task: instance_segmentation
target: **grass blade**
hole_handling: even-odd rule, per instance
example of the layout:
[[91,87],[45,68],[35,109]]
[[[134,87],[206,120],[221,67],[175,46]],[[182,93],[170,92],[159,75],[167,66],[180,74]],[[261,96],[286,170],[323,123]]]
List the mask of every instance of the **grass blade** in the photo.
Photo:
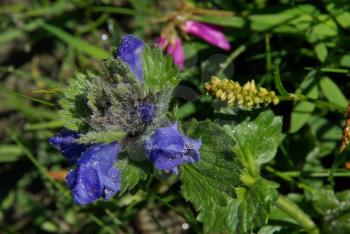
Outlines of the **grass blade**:
[[42,23],[41,27],[64,42],[68,44],[68,45],[81,52],[89,55],[98,59],[104,59],[110,56],[111,56],[111,54],[104,50],[98,47],[92,45],[86,42],[79,38],[74,36],[63,30],[55,26],[46,23]]

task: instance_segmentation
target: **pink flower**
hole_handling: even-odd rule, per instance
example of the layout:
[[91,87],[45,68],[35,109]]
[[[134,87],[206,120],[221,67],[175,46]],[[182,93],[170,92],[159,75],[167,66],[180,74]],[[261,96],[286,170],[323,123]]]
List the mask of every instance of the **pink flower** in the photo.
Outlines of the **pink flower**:
[[173,57],[173,59],[174,63],[178,65],[181,70],[184,69],[185,54],[183,49],[181,40],[177,37],[174,37],[172,41],[168,40],[168,38],[167,37],[162,35],[158,40],[158,44],[161,48],[165,50],[166,48],[166,52]]
[[183,27],[184,31],[202,39],[213,45],[218,47],[226,51],[231,49],[229,42],[226,37],[222,32],[222,31],[219,27],[207,24],[194,21],[186,21],[186,22]]

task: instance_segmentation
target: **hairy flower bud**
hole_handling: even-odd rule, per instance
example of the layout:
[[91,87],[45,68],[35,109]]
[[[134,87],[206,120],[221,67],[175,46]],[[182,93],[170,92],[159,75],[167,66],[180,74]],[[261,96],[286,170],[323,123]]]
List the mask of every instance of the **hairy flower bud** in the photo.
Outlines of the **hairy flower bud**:
[[151,122],[154,116],[155,110],[155,105],[147,103],[143,103],[139,106],[138,111],[139,113],[142,121],[146,123],[147,123]]
[[144,46],[144,45],[143,41],[139,39],[132,35],[125,35],[122,40],[119,47],[118,48],[117,54],[117,58],[121,59],[124,63],[128,64],[130,68],[134,73],[136,78],[137,79],[142,82],[143,82],[142,60],[141,56]]

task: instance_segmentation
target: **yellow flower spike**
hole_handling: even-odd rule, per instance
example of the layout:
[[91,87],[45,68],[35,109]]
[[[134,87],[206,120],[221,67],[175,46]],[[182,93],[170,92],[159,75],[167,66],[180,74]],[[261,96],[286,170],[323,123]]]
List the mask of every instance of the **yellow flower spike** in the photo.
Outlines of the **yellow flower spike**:
[[220,97],[221,100],[224,101],[226,100],[226,93],[222,93]]
[[266,104],[270,104],[272,100],[270,96],[266,96],[264,100],[264,101]]
[[229,83],[227,88],[230,90],[234,90],[235,88],[235,84],[231,82]]
[[230,80],[225,79],[221,80],[217,77],[213,77],[209,82],[205,83],[204,87],[208,93],[214,96],[220,100],[227,102],[230,107],[237,107],[243,109],[247,109],[258,108],[262,106],[265,106],[271,103],[275,105],[279,104],[279,99],[274,91],[270,91],[265,88],[261,87],[257,87],[254,80],[248,81],[242,86],[237,82]]
[[248,82],[244,84],[242,89],[246,91],[249,91],[251,86],[249,80]]
[[234,88],[234,90],[238,90],[237,91],[241,90],[241,87],[239,83],[235,82],[233,82]]
[[204,88],[208,91],[210,91],[212,89],[212,85],[211,84],[207,82],[207,83],[204,84]]
[[255,83],[254,79],[253,81],[252,79],[250,87],[250,91],[253,93],[256,93],[257,91]]
[[249,93],[248,90],[247,90],[243,88],[242,88],[241,92],[240,92],[242,96],[246,96],[250,94]]
[[216,92],[216,97],[220,97],[222,95],[223,91],[220,89],[219,88]]
[[232,98],[228,99],[228,104],[231,104],[229,105],[234,104],[235,100],[235,99],[234,95]]
[[246,105],[250,108],[254,106],[255,104],[253,100],[253,98],[252,98],[248,96],[249,97],[246,97],[244,101],[245,101]]
[[254,99],[254,103],[259,104],[263,101],[262,100],[260,97],[255,96]]
[[268,92],[266,88],[264,88],[260,87],[259,90],[259,94],[262,96],[266,95],[267,93],[268,95]]
[[227,96],[227,100],[230,100],[235,98],[233,93],[231,92],[229,92]]

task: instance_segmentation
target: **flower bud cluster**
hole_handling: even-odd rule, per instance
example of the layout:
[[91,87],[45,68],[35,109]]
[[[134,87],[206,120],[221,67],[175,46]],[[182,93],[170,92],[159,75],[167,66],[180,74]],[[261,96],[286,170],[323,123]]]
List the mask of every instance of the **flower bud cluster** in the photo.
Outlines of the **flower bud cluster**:
[[242,86],[237,82],[230,80],[224,79],[222,80],[217,77],[213,77],[210,81],[205,83],[205,87],[206,91],[220,100],[228,103],[229,106],[244,109],[259,108],[257,107],[265,106],[271,103],[275,105],[279,104],[279,99],[276,95],[274,91],[270,91],[265,88],[261,87],[256,87],[254,80],[247,82]]

